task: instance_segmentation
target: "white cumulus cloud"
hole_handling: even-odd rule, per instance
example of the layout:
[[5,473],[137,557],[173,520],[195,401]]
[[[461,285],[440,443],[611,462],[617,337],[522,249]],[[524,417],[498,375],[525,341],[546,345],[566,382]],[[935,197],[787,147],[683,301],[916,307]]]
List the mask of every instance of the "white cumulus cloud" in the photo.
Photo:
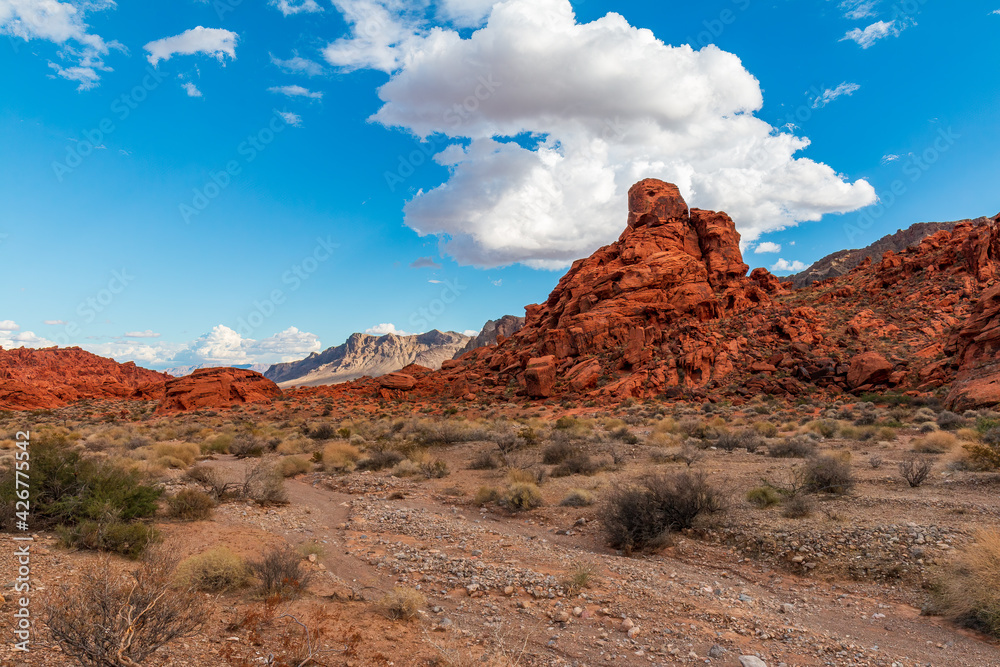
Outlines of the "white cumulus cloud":
[[446,252],[462,263],[485,267],[521,263],[538,268],[561,268],[616,238],[624,225],[626,194],[632,183],[649,176],[676,183],[692,206],[728,211],[737,222],[745,241],[754,241],[761,233],[819,219],[825,214],[855,210],[877,200],[868,181],[847,182],[830,166],[794,155],[809,145],[808,139],[780,131],[753,115],[764,105],[760,85],[736,56],[711,45],[697,51],[688,46],[669,46],[614,12],[589,24],[578,23],[568,0],[508,0],[495,4],[486,25],[466,38],[446,27],[427,28],[391,2],[337,3],[352,28],[351,36],[332,43],[324,53],[330,63],[346,69],[366,67],[390,72],[392,78],[377,91],[384,104],[372,118],[385,125],[451,143],[434,158],[451,171],[447,183],[417,194],[405,208],[405,223],[422,235],[438,235]]
[[391,323],[382,323],[365,330],[365,333],[369,335],[380,336],[388,334],[392,334],[400,336],[407,336],[413,334],[397,329],[395,325]]
[[21,327],[11,320],[0,320],[0,331],[19,331]]
[[21,327],[15,322],[11,320],[0,320],[0,347],[7,349],[14,349],[22,347],[33,348],[46,347],[55,346],[54,342],[37,335],[31,331],[21,331]]
[[302,118],[297,114],[290,112],[278,112],[282,119],[289,125],[296,127],[302,127]]
[[186,55],[203,54],[214,58],[224,64],[226,58],[236,59],[235,50],[239,37],[237,33],[223,29],[207,28],[199,26],[177,35],[153,41],[145,45],[144,49],[149,53],[147,60],[155,67],[159,62],[168,60],[175,55]]
[[756,246],[754,250],[755,254],[780,253],[782,248],[782,245],[772,242],[762,242]]
[[771,272],[777,274],[782,273],[784,274],[800,272],[809,267],[801,261],[795,260],[790,262],[784,258],[780,258],[771,268]]
[[290,85],[286,86],[270,87],[269,92],[280,94],[290,97],[300,97],[312,99],[322,99],[324,93],[316,91],[311,91],[299,85]]
[[310,77],[324,74],[326,70],[320,63],[295,55],[288,59],[281,59],[270,54],[271,63],[288,73],[305,75]]
[[824,107],[842,96],[851,96],[855,92],[861,88],[860,84],[844,82],[833,89],[827,89],[819,96],[814,99],[812,106],[814,109]]
[[322,12],[323,8],[314,0],[271,0],[270,5],[275,7],[281,11],[284,16],[288,16],[303,13],[311,13]]
[[183,88],[186,92],[189,97],[202,97],[202,93],[193,82],[185,82],[181,84]]
[[126,338],[101,343],[83,344],[84,349],[99,355],[113,358],[119,362],[133,361],[142,365],[154,367],[165,367],[208,364],[218,366],[279,363],[301,359],[321,349],[319,338],[313,334],[291,327],[270,337],[258,340],[244,337],[234,330],[219,324],[208,333],[192,341],[180,343],[166,341],[146,342],[134,339],[133,334],[126,334]]
[[112,70],[103,63],[111,48],[125,50],[119,42],[106,42],[99,36],[91,32],[84,19],[87,12],[109,9],[116,6],[112,0],[93,0],[74,3],[55,0],[0,0],[0,33],[27,40],[38,39],[52,42],[60,46],[60,58],[75,63],[67,66],[52,62],[48,63],[58,76],[78,83],[78,90],[88,90],[99,85],[100,73]]
[[894,20],[889,22],[883,21],[879,21],[872,24],[863,29],[856,28],[846,33],[840,41],[854,41],[864,49],[868,49],[878,41],[891,36],[898,36],[910,23],[900,20]]

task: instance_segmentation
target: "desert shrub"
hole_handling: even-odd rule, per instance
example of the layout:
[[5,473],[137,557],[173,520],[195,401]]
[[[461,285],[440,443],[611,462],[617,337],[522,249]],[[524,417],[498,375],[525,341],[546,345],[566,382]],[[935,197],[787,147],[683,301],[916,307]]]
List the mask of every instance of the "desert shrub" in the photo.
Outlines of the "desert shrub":
[[356,466],[358,470],[363,471],[368,470],[373,471],[377,471],[393,467],[405,458],[400,452],[390,449],[377,449],[370,452],[362,459],[357,462]]
[[650,547],[660,545],[670,531],[690,528],[698,517],[706,513],[714,513],[724,510],[723,495],[709,484],[705,475],[685,471],[681,473],[653,475],[642,479],[639,485],[615,489],[607,496],[599,514],[610,544],[628,553]]
[[782,517],[795,519],[807,517],[811,515],[814,509],[814,504],[807,496],[797,495],[786,499],[782,507]]
[[579,454],[566,459],[553,469],[551,473],[553,477],[564,477],[574,475],[593,475],[599,470],[600,466],[587,454]]
[[263,460],[245,468],[243,480],[239,488],[239,496],[253,501],[260,505],[280,505],[288,503],[287,494],[284,487],[284,479],[271,462]]
[[625,426],[621,426],[611,431],[610,434],[612,438],[626,444],[634,445],[640,442],[640,438]]
[[884,461],[880,456],[873,454],[868,457],[868,462],[870,469],[877,470],[881,468],[884,462]]
[[764,437],[771,438],[777,436],[778,432],[778,427],[770,421],[759,421],[752,424],[752,427],[755,432]]
[[313,463],[309,457],[300,455],[285,457],[280,459],[276,465],[276,472],[283,477],[289,477],[310,472],[313,468]]
[[497,502],[500,498],[500,492],[496,487],[490,486],[481,486],[476,493],[473,501],[475,505],[485,505],[490,503]]
[[768,455],[774,458],[808,458],[816,454],[816,446],[810,439],[797,436],[795,437],[772,443],[768,445]]
[[981,433],[981,440],[985,445],[996,446],[1000,445],[1000,427],[993,427]]
[[734,432],[725,432],[721,433],[716,443],[717,448],[727,451],[733,451],[739,448],[745,448],[749,453],[755,453],[764,442],[763,438],[756,430],[750,429],[745,429]]
[[878,442],[891,442],[895,440],[897,436],[897,432],[895,428],[888,426],[882,426],[875,429],[872,439]]
[[143,662],[162,647],[180,638],[191,635],[201,628],[208,616],[202,596],[190,590],[171,590],[171,562],[161,557],[151,557],[130,574],[120,574],[107,562],[85,567],[73,579],[72,585],[68,584],[52,589],[44,604],[43,617],[51,635],[66,654],[88,667],[132,667]]
[[420,470],[423,475],[429,479],[437,479],[447,477],[450,473],[449,467],[445,461],[439,459],[435,459],[430,461],[425,461],[420,464]]
[[914,423],[933,422],[937,420],[937,416],[934,410],[925,407],[921,407],[912,414],[911,419]]
[[[69,449],[64,441],[58,438],[40,438],[31,444],[31,497],[32,527],[37,530],[51,530],[59,526],[72,527],[83,521],[107,521],[109,516],[120,522],[128,522],[153,516],[157,509],[157,501],[163,491],[144,483],[139,472],[111,461],[86,458],[78,451]],[[14,518],[15,504],[19,498],[14,469],[0,470],[0,506],[7,510],[1,520],[8,529]]]
[[391,473],[395,477],[411,477],[421,473],[422,465],[415,462],[409,459],[404,459],[394,466]]
[[179,585],[206,592],[219,593],[236,590],[247,585],[250,579],[250,572],[245,562],[225,546],[218,546],[198,555],[192,556],[180,562],[175,571],[175,580]]
[[923,453],[939,454],[948,452],[954,448],[958,441],[956,436],[951,433],[940,431],[936,431],[914,440],[912,447],[913,451]]
[[684,436],[700,439],[705,439],[709,433],[710,427],[701,420],[696,418],[689,417],[681,420],[678,424],[678,428]]
[[191,443],[156,443],[152,448],[157,457],[161,458],[166,457],[177,459],[183,462],[182,467],[186,467],[192,465],[201,454],[201,450],[198,445]]
[[426,605],[426,599],[424,595],[415,589],[397,586],[379,601],[378,606],[381,612],[388,618],[392,620],[411,620],[417,617],[421,608]]
[[826,419],[822,420],[818,420],[808,423],[808,429],[827,439],[835,437],[838,432],[838,423],[833,420]]
[[782,499],[782,495],[775,489],[768,485],[763,485],[749,490],[746,494],[746,500],[758,508],[766,508],[771,507],[780,503]]
[[935,610],[963,625],[1000,638],[1000,533],[993,531],[980,531],[976,536],[975,541],[964,548],[954,562],[942,570],[934,587]]
[[268,442],[263,438],[247,432],[243,432],[234,436],[229,448],[230,453],[239,458],[258,458],[263,456],[265,449],[268,448]]
[[573,567],[562,580],[562,584],[565,589],[572,594],[590,587],[596,574],[596,570],[595,566],[585,563],[575,563]]
[[213,499],[218,502],[224,500],[233,485],[226,482],[218,470],[205,466],[196,466],[187,471],[187,477],[191,480],[201,485],[207,494]]
[[489,437],[489,432],[469,422],[456,420],[443,420],[445,421],[422,422],[416,426],[413,434],[416,441],[423,446],[443,446],[466,442],[484,440]]
[[592,493],[582,489],[572,489],[562,500],[560,503],[561,506],[574,507],[580,507],[589,506],[594,503],[594,498]]
[[287,598],[299,595],[308,583],[311,575],[302,569],[302,558],[297,551],[286,545],[275,547],[269,550],[258,560],[252,560],[248,562],[249,571],[258,579],[259,591],[263,597],[269,597],[277,595]]
[[899,463],[899,470],[901,475],[911,488],[916,488],[922,485],[931,473],[933,466],[932,460],[926,458],[910,457]]
[[524,511],[533,509],[541,506],[542,502],[541,494],[536,484],[524,482],[516,482],[509,485],[501,497],[500,502],[503,506],[512,511]]
[[185,521],[191,521],[207,519],[211,514],[216,502],[209,494],[195,489],[183,489],[176,494],[167,498],[168,516]]
[[356,463],[361,457],[360,451],[352,445],[341,442],[335,442],[326,445],[323,450],[322,457],[322,462],[325,470],[329,472],[349,471],[353,469]]
[[494,453],[490,450],[483,450],[474,456],[469,465],[469,470],[492,470],[500,467],[500,463]]
[[967,422],[964,418],[950,411],[945,410],[940,413],[937,418],[937,424],[941,429],[953,431],[965,426]]
[[568,430],[580,427],[582,421],[575,417],[568,416],[558,417],[553,428],[561,430]]
[[[308,432],[308,437],[317,441],[323,441],[332,439],[339,435],[336,428],[332,425],[328,423],[324,423],[316,426]],[[339,436],[345,439],[350,437],[351,433],[350,429],[340,429],[346,432],[346,435]]]
[[542,463],[552,465],[559,464],[569,458],[578,454],[579,448],[570,441],[564,440],[554,442],[549,445],[543,450],[542,457]]
[[803,488],[810,493],[846,494],[854,485],[852,470],[849,462],[835,456],[825,455],[815,457],[808,460],[802,470],[803,480]]
[[57,530],[60,540],[64,546],[85,550],[102,551],[113,553],[132,559],[138,559],[146,550],[160,539],[160,534],[155,528],[139,521],[125,522],[110,518],[102,521],[90,520],[81,522],[71,527],[61,525]]
[[227,434],[221,434],[203,442],[200,448],[203,454],[225,454],[229,452],[233,439],[231,435]]

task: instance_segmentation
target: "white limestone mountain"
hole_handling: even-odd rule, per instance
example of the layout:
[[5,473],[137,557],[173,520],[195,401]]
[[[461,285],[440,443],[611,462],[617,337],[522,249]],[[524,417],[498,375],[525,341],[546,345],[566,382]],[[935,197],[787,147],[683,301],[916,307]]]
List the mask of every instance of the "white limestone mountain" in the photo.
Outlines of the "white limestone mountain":
[[451,359],[474,338],[458,333],[433,330],[423,334],[403,336],[392,334],[376,336],[359,333],[352,334],[344,344],[311,355],[300,361],[272,365],[263,375],[283,388],[298,386],[318,386],[345,382],[367,376],[375,377],[397,371],[411,363],[438,370],[444,361]]
[[466,346],[455,355],[456,359],[467,352],[483,347],[497,344],[498,336],[510,337],[524,326],[526,318],[507,315],[497,320],[491,320],[486,323],[480,333],[468,342]]

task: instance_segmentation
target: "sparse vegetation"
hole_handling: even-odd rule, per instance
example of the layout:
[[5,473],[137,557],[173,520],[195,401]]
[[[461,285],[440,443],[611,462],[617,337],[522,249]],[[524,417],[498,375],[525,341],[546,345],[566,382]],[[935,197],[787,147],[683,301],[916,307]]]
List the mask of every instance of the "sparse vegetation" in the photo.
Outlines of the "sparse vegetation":
[[931,460],[926,458],[910,457],[899,463],[899,470],[901,475],[911,488],[916,488],[922,485],[930,475],[933,468],[933,464]]
[[223,593],[239,589],[247,585],[250,579],[250,572],[245,562],[225,546],[219,546],[198,555],[192,556],[178,564],[175,574],[175,580],[180,586],[213,593]]
[[404,587],[396,587],[383,597],[378,604],[380,611],[388,618],[392,620],[402,620],[407,621],[417,618],[422,607],[426,606],[426,599],[424,595],[415,589]]
[[195,489],[184,489],[167,499],[168,509],[168,515],[172,518],[188,521],[205,520],[211,516],[212,510],[215,506],[215,502],[209,494]]
[[937,611],[951,618],[958,623],[1000,638],[1000,531],[980,531],[976,536],[975,542],[965,547],[954,562],[942,570],[934,589],[934,597]]

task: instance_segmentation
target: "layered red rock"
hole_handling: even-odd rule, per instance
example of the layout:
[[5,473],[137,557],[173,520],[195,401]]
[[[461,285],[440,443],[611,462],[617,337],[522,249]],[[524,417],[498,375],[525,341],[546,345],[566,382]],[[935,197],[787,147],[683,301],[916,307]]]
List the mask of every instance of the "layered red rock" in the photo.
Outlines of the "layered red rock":
[[173,379],[165,384],[163,399],[157,411],[161,413],[207,409],[229,408],[238,405],[262,403],[270,403],[283,393],[276,384],[259,373],[250,370],[231,368],[210,368],[197,370],[189,376]]
[[[963,410],[995,405],[1000,402],[1000,286],[995,286],[983,293],[969,317],[960,330],[954,333],[948,347],[954,350],[958,373],[947,400],[950,407],[957,410]],[[977,261],[977,268],[985,267]]]
[[164,383],[172,376],[139,367],[132,362],[121,364],[74,347],[70,348],[56,348],[0,350],[0,409],[24,410],[57,408],[84,399],[101,400],[130,398],[140,387]]

